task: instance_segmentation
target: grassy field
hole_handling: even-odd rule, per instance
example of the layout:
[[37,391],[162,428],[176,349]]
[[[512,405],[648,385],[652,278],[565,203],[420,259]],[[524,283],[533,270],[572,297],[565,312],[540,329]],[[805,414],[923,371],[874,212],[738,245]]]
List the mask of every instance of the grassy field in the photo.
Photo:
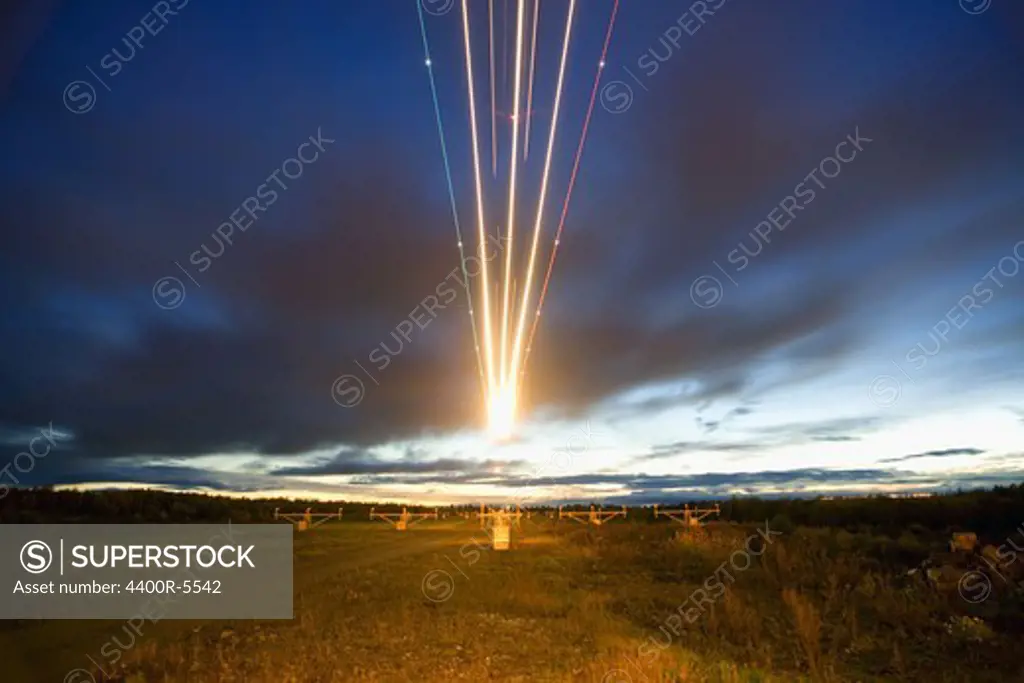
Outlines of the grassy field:
[[[703,537],[675,539],[676,526],[617,520],[599,528],[535,518],[513,534],[513,550],[499,553],[488,549],[486,534],[472,521],[427,522],[400,533],[380,523],[342,522],[295,535],[295,617],[292,621],[202,622],[166,621],[144,624],[137,635],[122,622],[68,621],[5,623],[0,635],[5,681],[87,683],[91,681],[289,683],[384,681],[587,681],[610,683],[681,681],[1023,681],[1019,608],[1006,602],[971,605],[955,594],[938,592],[918,577],[908,577],[892,545],[846,531],[800,530],[783,533],[762,525],[711,524]],[[114,676],[107,680],[95,665]]]

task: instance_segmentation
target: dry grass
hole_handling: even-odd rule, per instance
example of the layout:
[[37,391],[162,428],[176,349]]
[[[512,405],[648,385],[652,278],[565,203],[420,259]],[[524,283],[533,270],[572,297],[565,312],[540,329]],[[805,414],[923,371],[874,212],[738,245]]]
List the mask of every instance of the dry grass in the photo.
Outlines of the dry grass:
[[[675,539],[670,525],[615,523],[596,528],[529,522],[510,553],[471,552],[482,533],[473,524],[424,525],[404,534],[368,524],[346,523],[301,535],[296,542],[295,620],[256,622],[164,622],[149,625],[117,663],[118,681],[136,683],[284,683],[484,681],[655,683],[690,681],[1002,681],[1022,679],[1013,639],[962,617],[962,607],[877,562],[865,540],[844,533],[798,531],[764,546],[748,542],[755,529],[723,524],[710,526],[703,535]],[[0,636],[8,681],[60,681],[68,670],[86,664],[124,625],[114,622],[49,622],[7,628]],[[436,568],[453,576],[455,593],[446,602],[432,602],[420,590],[425,573]],[[719,573],[722,591],[710,579]]]

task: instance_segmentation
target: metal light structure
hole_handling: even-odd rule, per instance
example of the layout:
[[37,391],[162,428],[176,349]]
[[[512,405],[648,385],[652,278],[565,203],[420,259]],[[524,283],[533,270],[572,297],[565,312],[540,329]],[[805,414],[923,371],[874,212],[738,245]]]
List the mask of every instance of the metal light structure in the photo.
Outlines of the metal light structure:
[[312,513],[311,508],[307,508],[304,512],[288,512],[284,513],[280,512],[279,507],[274,509],[274,520],[285,519],[293,523],[298,531],[303,531],[317,527],[333,519],[342,520],[343,508],[338,507],[338,513]]
[[511,529],[514,525],[517,530],[521,529],[521,522],[523,515],[521,506],[517,503],[514,510],[502,508],[492,510],[487,508],[485,504],[481,503],[479,513],[480,525],[482,529],[487,529],[492,541],[493,550],[508,550],[510,546]]
[[408,512],[407,508],[403,507],[401,513],[375,513],[375,507],[371,507],[369,515],[370,520],[380,520],[392,525],[397,531],[405,531],[408,527],[421,522],[427,519],[439,519],[438,509],[431,513],[426,512],[414,513]]
[[591,505],[589,511],[563,511],[563,506],[560,505],[558,511],[558,519],[568,518],[583,524],[590,524],[599,526],[619,516],[625,519],[627,515],[627,508],[623,505],[620,510],[616,511],[600,510],[596,509],[594,505]]
[[669,509],[659,510],[659,506],[655,503],[654,507],[654,518],[656,519],[660,516],[669,518],[676,522],[688,527],[701,526],[704,519],[713,514],[716,515],[720,514],[720,507],[717,503],[713,508],[703,508],[691,507],[687,504],[681,509]]

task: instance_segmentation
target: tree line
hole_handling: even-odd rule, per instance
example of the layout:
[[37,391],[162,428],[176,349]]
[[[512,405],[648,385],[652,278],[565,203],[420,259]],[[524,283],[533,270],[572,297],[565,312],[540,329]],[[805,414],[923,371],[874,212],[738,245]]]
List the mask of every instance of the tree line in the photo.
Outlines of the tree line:
[[[780,525],[843,528],[852,532],[869,531],[895,537],[909,530],[943,532],[969,530],[990,538],[1008,534],[1024,525],[1024,483],[983,490],[959,491],[925,498],[855,497],[828,499],[767,499],[752,497],[735,497],[720,502],[720,520],[750,523],[776,520]],[[343,521],[367,521],[370,508],[375,506],[379,512],[400,510],[402,505],[345,501],[320,501],[277,498],[254,498],[154,490],[54,490],[50,488],[11,488],[0,501],[0,523],[217,523],[230,520],[236,523],[273,523],[275,507],[284,512],[300,512],[309,507],[315,512],[334,512],[344,507]],[[630,519],[642,521],[652,514],[631,508]],[[476,506],[443,506],[438,509],[449,514]],[[708,501],[677,501],[671,502],[672,507],[692,502],[707,508]],[[433,506],[409,506],[410,510],[434,510]]]

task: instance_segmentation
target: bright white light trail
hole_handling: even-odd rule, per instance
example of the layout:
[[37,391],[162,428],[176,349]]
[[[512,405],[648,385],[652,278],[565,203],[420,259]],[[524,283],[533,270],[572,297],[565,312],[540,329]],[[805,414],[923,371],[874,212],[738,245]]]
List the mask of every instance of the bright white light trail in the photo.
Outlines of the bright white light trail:
[[[518,409],[519,394],[551,275],[575,182],[619,3],[615,0],[584,123],[545,276],[539,292],[534,319],[528,336],[524,335],[527,314],[531,309],[534,279],[558,129],[569,53],[578,0],[569,1],[548,138],[537,202],[536,214],[523,277],[519,279],[513,271],[518,187],[521,110],[523,91],[526,0],[517,0],[513,88],[510,121],[512,126],[507,195],[507,223],[503,226],[505,259],[501,297],[500,326],[495,340],[497,323],[493,307],[492,288],[497,289],[500,284],[492,280],[484,250],[488,238],[484,183],[482,173],[468,0],[462,0],[462,25],[465,56],[480,265],[480,296],[482,307],[483,358],[478,360],[485,383],[485,408],[491,433],[499,439],[511,436]],[[491,144],[492,172],[497,178],[497,147],[494,0],[488,0],[488,46],[491,108]],[[523,162],[527,162],[533,107],[540,1],[534,0],[533,4],[526,111],[523,145]],[[438,111],[438,126],[445,155],[446,149]],[[456,227],[463,266],[462,243],[456,216]],[[424,27],[424,46],[430,66],[429,51]],[[502,81],[507,79],[507,68],[502,68]]]
[[513,411],[515,407],[515,400],[518,395],[519,370],[523,335],[542,223],[544,205],[547,193],[552,157],[558,124],[565,71],[575,12],[576,0],[570,0],[553,111],[553,115],[546,153],[545,163],[530,254],[519,317],[509,372],[510,393],[513,398]]

